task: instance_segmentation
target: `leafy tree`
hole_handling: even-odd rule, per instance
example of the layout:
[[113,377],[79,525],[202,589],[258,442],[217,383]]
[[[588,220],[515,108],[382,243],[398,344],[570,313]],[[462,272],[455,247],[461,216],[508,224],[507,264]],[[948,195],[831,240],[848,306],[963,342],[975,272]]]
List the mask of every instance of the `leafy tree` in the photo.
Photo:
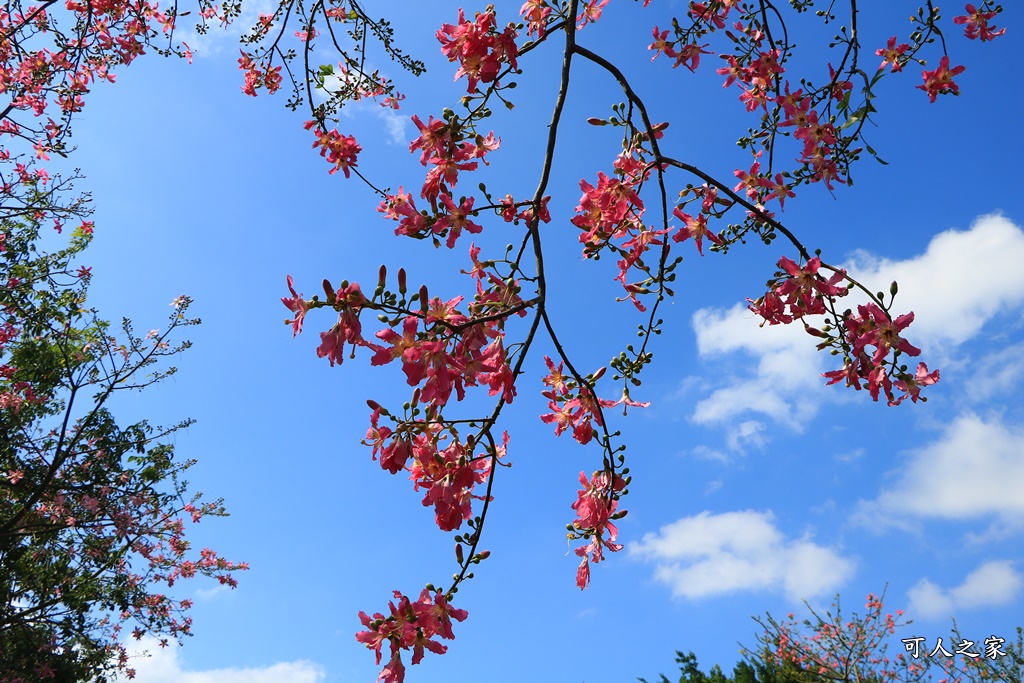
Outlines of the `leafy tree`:
[[[915,648],[914,643],[924,638],[900,638],[900,654],[891,659],[886,653],[896,631],[913,623],[902,618],[902,609],[893,614],[884,612],[884,597],[871,594],[867,598],[865,615],[853,614],[844,618],[838,596],[823,616],[808,606],[811,616],[798,623],[792,613],[782,621],[769,614],[755,619],[764,629],[754,650],[743,649],[744,660],[736,664],[731,677],[725,677],[716,664],[707,675],[701,671],[694,653],[676,652],[680,671],[679,683],[988,683],[1020,683],[1024,674],[1024,630],[1018,627],[1016,643],[990,641],[978,646],[963,639],[954,622],[951,642],[960,646],[953,656],[930,656],[927,648]],[[662,673],[659,683],[671,683]],[[976,657],[959,652],[977,652]]]
[[[896,632],[913,623],[903,618],[903,610],[885,612],[883,595],[868,594],[863,615],[856,613],[844,616],[838,595],[823,615],[808,606],[810,616],[798,623],[792,613],[785,619],[776,619],[769,614],[755,620],[765,629],[758,639],[758,648],[743,653],[756,666],[779,670],[797,670],[793,683],[816,683],[830,681],[841,683],[910,683],[941,681],[948,683],[981,683],[987,681],[1019,683],[1024,672],[1024,645],[1019,627],[1017,643],[999,642],[999,649],[992,649],[989,642],[975,645],[961,636],[954,622],[952,638],[948,640],[951,657],[929,653],[936,643],[921,644],[926,639],[914,636],[895,639]],[[887,653],[891,644],[898,649],[898,654],[891,658]],[[977,656],[962,653],[975,652]]]
[[[173,43],[176,8],[162,11],[145,0],[43,2],[32,6],[13,0],[0,13],[0,90],[7,99],[0,113],[0,350],[0,683],[35,681],[105,681],[112,671],[131,673],[121,639],[126,625],[137,638],[149,633],[166,643],[190,633],[189,600],[176,600],[164,592],[179,580],[202,574],[234,587],[233,572],[247,566],[229,562],[209,548],[196,552],[185,538],[185,521],[226,514],[220,501],[204,502],[181,477],[193,462],[177,459],[166,437],[189,422],[160,428],[145,421],[127,425],[117,421],[109,406],[114,393],[142,389],[174,373],[160,361],[187,348],[189,342],[173,342],[179,328],[199,323],[186,316],[189,300],[179,296],[166,329],[137,337],[126,319],[118,339],[111,326],[86,305],[90,270],[71,263],[92,239],[87,196],[73,192],[79,171],[63,176],[38,165],[54,155],[68,156],[71,124],[93,82],[114,80],[115,72],[148,50],[190,58],[188,47]],[[231,20],[238,7],[199,1],[200,29],[211,19]],[[49,252],[51,228],[59,232],[73,228],[66,245]]]
[[125,625],[133,625],[136,638],[147,633],[166,639],[190,633],[189,600],[176,600],[162,591],[182,579],[202,574],[234,587],[233,572],[247,566],[222,559],[209,548],[196,553],[185,538],[185,521],[226,514],[220,500],[204,503],[181,476],[194,462],[178,460],[165,438],[191,421],[160,428],[144,420],[130,425],[119,424],[108,406],[115,393],[142,389],[173,374],[176,368],[160,368],[160,361],[189,347],[189,342],[171,343],[178,329],[200,322],[186,317],[189,299],[178,297],[166,329],[137,337],[125,319],[120,340],[85,302],[90,270],[71,263],[90,241],[88,226],[76,228],[65,248],[47,254],[38,250],[40,223],[29,218],[2,221],[4,251],[0,256],[0,278],[8,284],[0,291],[0,625],[0,681],[104,681],[109,671],[126,668],[125,650],[117,638]]

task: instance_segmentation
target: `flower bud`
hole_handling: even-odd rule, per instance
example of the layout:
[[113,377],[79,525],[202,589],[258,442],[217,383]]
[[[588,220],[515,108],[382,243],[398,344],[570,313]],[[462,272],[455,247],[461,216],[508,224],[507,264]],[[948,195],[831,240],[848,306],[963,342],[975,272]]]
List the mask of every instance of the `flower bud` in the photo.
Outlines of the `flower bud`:
[[379,269],[378,280],[378,287],[382,288],[385,286],[387,270],[386,269],[386,265],[382,264]]
[[464,563],[464,556],[463,547],[461,543],[457,543],[455,550],[456,557],[457,561],[460,565]]
[[404,268],[400,268],[397,275],[399,292],[403,295],[407,292],[406,282],[406,272]]
[[421,310],[425,312],[428,306],[428,291],[427,286],[424,284],[420,286],[419,295]]
[[328,279],[324,278],[322,284],[328,302],[332,304],[334,303],[336,298],[334,289]]

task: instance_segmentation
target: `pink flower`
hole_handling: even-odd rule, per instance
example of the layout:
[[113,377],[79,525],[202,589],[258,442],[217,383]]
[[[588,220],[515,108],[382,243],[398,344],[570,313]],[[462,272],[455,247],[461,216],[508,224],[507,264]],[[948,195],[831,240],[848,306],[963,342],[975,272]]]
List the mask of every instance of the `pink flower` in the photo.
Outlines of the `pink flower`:
[[626,481],[616,473],[613,478],[609,470],[595,472],[589,480],[582,471],[579,476],[579,480],[583,487],[578,493],[572,508],[576,511],[577,517],[572,526],[578,536],[588,538],[590,543],[576,548],[575,553],[582,558],[576,574],[576,584],[581,590],[586,588],[590,579],[590,559],[595,563],[602,561],[604,548],[616,553],[624,546],[614,542],[617,537],[617,529],[611,520],[613,516],[620,517],[626,513],[616,514],[618,493],[626,487]]
[[695,72],[700,63],[700,58],[702,54],[715,54],[711,51],[701,49],[708,45],[701,46],[696,43],[690,43],[682,47],[682,48],[676,57],[676,61],[672,68],[682,65],[692,72]]
[[286,320],[286,323],[291,323],[293,330],[293,337],[298,335],[301,332],[305,315],[308,309],[306,302],[300,294],[297,294],[293,286],[293,279],[291,275],[287,275],[287,284],[292,296],[281,298],[282,302],[288,308],[295,313],[295,317],[291,320]]
[[577,29],[582,29],[589,23],[593,23],[600,19],[604,7],[608,4],[609,0],[590,0],[584,8],[577,20]]
[[527,0],[521,8],[520,13],[528,27],[528,35],[532,35],[536,34],[538,40],[544,37],[546,26],[546,21],[553,9],[547,5],[546,0]]
[[762,184],[762,180],[760,176],[760,161],[755,161],[750,168],[749,172],[738,169],[734,171],[734,175],[741,181],[734,187],[734,192],[738,192],[745,188],[745,193],[749,199],[756,199],[760,191]]
[[883,57],[883,61],[879,67],[880,70],[885,68],[887,64],[892,64],[891,73],[900,72],[906,61],[903,57],[904,53],[911,47],[905,43],[896,46],[896,37],[892,36],[888,41],[886,48],[881,48],[876,51],[876,54]]
[[819,257],[811,258],[803,268],[786,257],[782,257],[778,264],[788,276],[775,290],[779,297],[785,297],[785,301],[795,319],[805,315],[820,314],[826,312],[822,303],[822,297],[837,297],[846,295],[847,289],[839,284],[845,277],[842,271],[834,273],[827,281],[817,273],[822,265]]
[[452,142],[451,134],[445,121],[437,120],[430,116],[427,124],[423,124],[417,115],[413,115],[411,119],[420,132],[420,136],[410,143],[409,151],[413,152],[417,149],[422,149],[421,164],[426,165],[431,155],[446,156],[448,147]]
[[891,320],[887,314],[874,303],[858,306],[859,316],[851,315],[844,322],[848,330],[848,336],[855,353],[862,351],[868,345],[877,347],[871,360],[873,364],[878,365],[891,350],[913,356],[918,356],[921,351],[900,336],[901,332],[914,321],[914,312],[907,313]]
[[673,211],[673,215],[684,221],[684,227],[677,231],[672,240],[676,242],[681,242],[693,237],[699,254],[703,256],[702,245],[702,241],[705,236],[715,244],[722,245],[721,239],[714,233],[707,228],[707,217],[702,213],[695,218],[686,213],[682,212],[681,208],[677,208]]
[[938,67],[932,71],[923,71],[922,76],[925,81],[924,85],[920,85],[916,88],[923,90],[929,95],[929,101],[934,103],[938,94],[959,94],[959,86],[951,79],[966,70],[962,65],[949,69],[949,57],[944,55],[941,59]]
[[995,30],[995,26],[989,26],[988,22],[995,18],[998,12],[994,11],[986,12],[979,11],[973,4],[968,4],[964,7],[968,15],[953,17],[954,24],[965,24],[965,36],[969,39],[975,39],[979,38],[984,42],[1005,34],[1006,28]]
[[444,24],[436,35],[442,46],[442,51],[450,61],[458,61],[461,65],[455,75],[455,80],[466,74],[468,81],[468,92],[475,93],[479,82],[489,83],[496,79],[504,62],[513,68],[517,68],[518,49],[515,42],[516,31],[510,24],[500,33],[496,32],[495,13],[491,10],[477,14],[475,21],[468,21],[460,7],[457,24]]
[[461,204],[457,207],[449,195],[443,194],[441,198],[441,202],[449,213],[438,218],[433,227],[433,233],[442,234],[447,231],[446,245],[452,249],[463,229],[476,235],[482,231],[482,226],[471,221],[469,217],[472,213],[474,197],[464,198]]
[[403,683],[405,674],[405,669],[401,659],[401,652],[396,652],[392,658],[379,675],[378,679],[378,683]]
[[925,397],[920,397],[920,391],[923,386],[928,386],[939,382],[939,369],[937,369],[929,374],[927,364],[920,362],[913,377],[907,374],[901,376],[893,385],[898,389],[904,392],[903,396],[889,402],[891,406],[899,405],[907,397],[911,398],[912,402],[922,401],[928,401]]
[[654,42],[647,48],[655,51],[655,56],[651,58],[653,62],[660,54],[664,53],[667,57],[674,58],[679,54],[672,48],[673,42],[668,40],[669,30],[659,31],[659,26],[654,26],[653,32]]
[[588,586],[591,578],[589,562],[589,558],[585,553],[577,570],[576,579],[576,584],[581,590],[585,590]]

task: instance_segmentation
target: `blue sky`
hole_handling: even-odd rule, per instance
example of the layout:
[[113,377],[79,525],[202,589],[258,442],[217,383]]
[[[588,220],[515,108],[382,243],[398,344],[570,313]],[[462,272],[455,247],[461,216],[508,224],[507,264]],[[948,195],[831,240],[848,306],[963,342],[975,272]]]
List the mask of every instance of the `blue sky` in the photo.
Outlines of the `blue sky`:
[[[943,377],[924,404],[888,408],[857,392],[824,386],[820,373],[833,367],[800,328],[760,328],[742,302],[760,294],[785,246],[749,244],[727,255],[686,255],[649,376],[632,397],[653,405],[613,420],[623,433],[633,480],[619,534],[627,549],[597,567],[587,592],[573,586],[577,560],[564,543],[579,472],[599,468],[599,456],[539,422],[543,347],[538,347],[506,416],[513,467],[500,472],[484,545],[493,553],[459,593],[457,605],[470,611],[446,654],[408,669],[409,681],[428,683],[466,674],[491,680],[625,681],[673,672],[674,650],[694,650],[702,664],[731,668],[759,631],[750,616],[827,605],[837,591],[853,610],[888,583],[888,606],[905,609],[916,622],[903,635],[948,636],[951,615],[970,639],[1010,637],[1024,610],[1024,411],[1020,407],[1024,369],[1024,206],[1019,189],[1024,146],[1014,124],[1024,100],[1012,80],[1024,12],[1011,3],[1000,21],[1008,35],[986,45],[948,36],[953,63],[966,63],[961,96],[928,104],[916,65],[881,86],[877,124],[867,139],[889,165],[862,160],[851,188],[803,188],[781,218],[810,246],[880,290],[899,280],[898,309],[917,313],[909,335]],[[107,318],[132,317],[140,330],[162,325],[172,298],[187,293],[203,321],[173,380],[119,403],[120,416],[170,423],[189,415],[199,422],[174,438],[180,457],[197,458],[192,487],[225,500],[233,516],[191,528],[193,542],[252,565],[235,592],[181,583],[181,597],[194,597],[195,637],[135,664],[141,683],[257,682],[344,683],[376,679],[373,656],[354,640],[358,610],[381,611],[394,588],[414,594],[429,580],[442,585],[454,569],[451,537],[440,532],[405,478],[385,475],[359,443],[368,425],[367,397],[396,406],[409,394],[398,367],[370,368],[366,355],[333,368],[313,353],[330,316],[309,316],[306,333],[293,341],[281,301],[288,273],[310,297],[323,277],[372,283],[382,261],[446,299],[466,291],[466,239],[451,252],[394,236],[368,188],[328,173],[301,122],[278,98],[243,96],[231,31],[202,39],[194,64],[148,58],[119,73],[117,85],[97,86],[74,130],[75,156],[96,203],[96,239],[83,259],[94,271],[92,301]],[[553,222],[544,229],[554,274],[551,307],[582,368],[597,369],[629,342],[640,319],[619,296],[610,262],[583,262],[571,218],[581,179],[608,170],[620,146],[613,131],[584,124],[622,99],[613,82],[584,64],[573,81],[552,186]],[[601,21],[580,33],[580,42],[623,64],[657,119],[672,122],[662,146],[724,178],[750,161],[734,140],[749,124],[733,89],[723,90],[711,63],[695,75],[649,57],[650,30],[684,5],[656,0],[650,8],[613,0]],[[395,115],[368,105],[351,107],[339,126],[364,145],[358,168],[381,185],[415,187],[424,173],[406,145],[414,136],[409,114],[437,115],[465,92],[432,38],[437,25],[454,19],[458,3],[387,3],[399,43],[428,64],[426,77],[401,82],[409,98]],[[523,60],[515,111],[491,119],[502,144],[482,178],[495,193],[521,196],[535,187],[560,55],[553,44]],[[864,44],[883,46],[913,8],[900,6],[885,16],[862,14]],[[511,227],[489,218],[477,243],[495,251],[517,238]],[[499,23],[515,18],[519,2],[498,4]]]

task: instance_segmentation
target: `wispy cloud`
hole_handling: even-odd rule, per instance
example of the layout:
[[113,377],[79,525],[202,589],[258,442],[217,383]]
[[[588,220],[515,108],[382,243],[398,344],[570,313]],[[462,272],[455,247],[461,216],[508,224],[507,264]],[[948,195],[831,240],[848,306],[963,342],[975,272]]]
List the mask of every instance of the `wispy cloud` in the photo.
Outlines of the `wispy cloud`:
[[909,603],[909,615],[914,618],[931,619],[952,617],[957,612],[969,609],[984,607],[995,607],[1010,604],[1016,599],[1024,584],[1021,574],[1014,569],[1011,561],[990,561],[982,565],[968,575],[960,585],[949,589],[944,589],[925,578],[908,591]]
[[327,676],[319,665],[305,660],[272,664],[266,667],[228,668],[194,671],[184,670],[179,660],[179,647],[173,644],[163,649],[155,638],[145,636],[129,650],[129,667],[136,669],[135,683],[319,683]]
[[[979,335],[983,327],[996,316],[1023,308],[1024,298],[1024,231],[1001,215],[988,215],[978,218],[968,231],[949,230],[935,236],[923,254],[901,261],[877,257],[860,251],[846,264],[850,274],[865,283],[886,284],[897,279],[900,287],[894,312],[914,311],[916,318],[907,335],[934,363],[957,355],[957,346]],[[730,424],[729,445],[734,449],[761,444],[766,438],[760,420],[741,421],[742,416],[761,415],[798,432],[818,411],[823,402],[844,400],[845,394],[824,387],[820,374],[833,359],[815,350],[813,341],[798,324],[759,327],[760,320],[739,304],[731,309],[701,309],[693,316],[692,324],[701,356],[712,361],[724,357],[729,360],[729,376],[696,405],[691,418],[696,424]],[[1024,350],[1020,343],[1000,349],[997,345],[977,363],[991,370],[973,392],[982,397],[1012,385],[1024,375],[1024,367],[1015,351]],[[965,357],[959,363],[976,362]]]
[[943,346],[960,344],[977,335],[985,323],[1001,312],[1020,307],[1024,302],[1024,270],[1019,266],[1024,259],[1024,231],[1002,215],[986,215],[978,218],[967,231],[949,230],[934,236],[924,254],[902,261],[878,258],[864,252],[858,252],[847,266],[851,273],[863,282],[887,283],[897,279],[900,287],[894,312],[915,311],[915,321],[909,329],[917,340],[936,349]]
[[629,545],[629,556],[655,564],[654,578],[669,586],[674,596],[695,599],[743,591],[782,590],[791,600],[808,599],[834,591],[853,575],[854,562],[833,550],[814,543],[807,538],[787,539],[775,525],[772,513],[748,510],[718,514],[707,512],[683,518],[663,527],[656,533],[646,533],[640,541]]
[[872,526],[892,524],[896,519],[908,523],[908,517],[964,520],[996,516],[1009,523],[1024,523],[1024,428],[1006,425],[996,418],[986,420],[974,414],[965,414],[955,419],[930,443],[912,452],[905,466],[898,472],[895,482],[883,490],[875,500],[861,502],[857,518]]

